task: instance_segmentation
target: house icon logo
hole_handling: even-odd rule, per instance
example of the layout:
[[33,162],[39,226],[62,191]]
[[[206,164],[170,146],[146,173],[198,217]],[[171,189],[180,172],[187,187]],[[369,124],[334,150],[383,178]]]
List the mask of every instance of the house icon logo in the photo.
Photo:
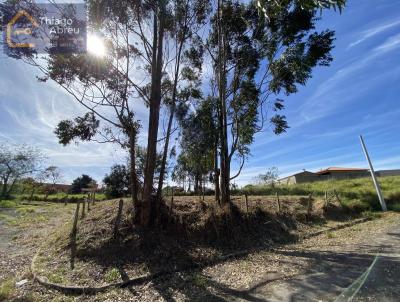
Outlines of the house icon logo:
[[[7,43],[10,48],[34,48],[36,44],[30,43],[16,43],[13,41],[13,37],[16,37],[22,35],[32,35],[32,29],[34,27],[39,27],[39,24],[34,17],[31,16],[28,12],[24,10],[20,10],[11,20],[7,25],[6,38]],[[25,17],[29,22],[32,26],[33,27],[20,28],[16,29],[14,28],[17,23],[22,17]]]

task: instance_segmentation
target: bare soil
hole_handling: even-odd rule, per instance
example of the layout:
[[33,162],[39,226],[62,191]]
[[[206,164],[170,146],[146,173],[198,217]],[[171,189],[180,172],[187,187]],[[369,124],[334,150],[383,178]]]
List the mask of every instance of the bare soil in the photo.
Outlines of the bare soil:
[[[15,272],[3,277],[16,276],[16,281],[31,277],[27,269],[32,256],[37,249],[42,248],[37,265],[41,273],[53,283],[96,286],[162,270],[171,270],[192,266],[193,270],[169,275],[138,286],[114,290],[94,296],[66,296],[59,292],[47,290],[31,281],[15,290],[14,297],[24,297],[30,301],[229,301],[236,299],[255,301],[265,301],[260,298],[254,298],[253,291],[260,287],[258,283],[268,284],[292,278],[302,272],[313,263],[304,257],[282,252],[280,248],[274,251],[256,252],[259,248],[270,248],[280,243],[294,242],[301,235],[328,228],[350,218],[346,215],[335,215],[334,220],[326,220],[322,201],[314,201],[312,216],[307,215],[308,202],[306,197],[296,199],[281,196],[282,212],[277,214],[277,203],[274,198],[256,197],[249,197],[249,212],[243,197],[234,200],[235,209],[241,213],[236,224],[230,224],[234,231],[225,235],[225,217],[214,210],[212,198],[208,198],[203,202],[197,198],[175,197],[171,213],[174,218],[163,228],[150,232],[132,227],[129,222],[130,215],[129,202],[125,201],[125,210],[118,240],[112,240],[113,230],[117,209],[117,202],[111,201],[97,204],[79,223],[79,227],[74,258],[75,269],[71,271],[71,244],[69,235],[73,213],[72,205],[68,210],[28,231],[23,228],[24,238],[13,241],[1,256],[6,261],[5,270],[15,268]],[[338,246],[343,243],[336,234],[342,232],[348,237],[347,231],[343,230],[331,234],[319,236],[296,245],[290,245],[290,248],[308,249],[318,247],[324,248],[338,240]],[[211,265],[205,268],[198,265],[242,249],[248,249],[249,253],[241,258]],[[379,225],[382,229],[392,222],[390,215],[363,225],[359,230],[355,227],[353,243],[357,244],[356,240],[364,230],[364,225]],[[203,235],[205,228],[213,230]],[[336,211],[340,205],[332,205]],[[166,206],[170,206],[169,199]],[[48,229],[52,229],[51,236]]]

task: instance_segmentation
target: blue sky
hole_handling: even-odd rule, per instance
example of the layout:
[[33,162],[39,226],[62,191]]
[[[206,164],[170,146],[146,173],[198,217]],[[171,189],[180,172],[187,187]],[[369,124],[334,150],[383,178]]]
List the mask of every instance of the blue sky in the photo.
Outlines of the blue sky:
[[[258,134],[252,149],[252,156],[246,164],[242,174],[235,182],[240,185],[252,182],[257,175],[274,166],[278,168],[282,176],[306,169],[312,171],[332,166],[367,167],[358,138],[358,134],[363,134],[375,165],[377,169],[389,169],[400,168],[400,84],[400,0],[350,0],[342,15],[332,12],[324,11],[318,26],[321,29],[329,28],[336,31],[335,51],[333,51],[334,61],[330,67],[317,68],[306,87],[300,87],[298,93],[286,99],[286,114],[291,127],[286,134],[275,136],[268,131]],[[100,181],[112,164],[124,162],[125,154],[114,145],[99,145],[95,143],[83,143],[66,147],[60,146],[53,132],[56,124],[63,119],[70,118],[82,112],[82,108],[77,104],[64,92],[54,84],[37,82],[35,76],[37,72],[23,63],[8,58],[4,55],[0,55],[1,66],[0,75],[0,140],[12,143],[25,143],[36,146],[47,154],[49,164],[58,166],[63,170],[65,183],[84,173],[89,174]]]

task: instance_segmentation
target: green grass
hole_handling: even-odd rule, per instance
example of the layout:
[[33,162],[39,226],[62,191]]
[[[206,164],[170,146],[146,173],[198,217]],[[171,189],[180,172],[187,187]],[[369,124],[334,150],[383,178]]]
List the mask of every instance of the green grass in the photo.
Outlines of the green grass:
[[330,232],[327,232],[326,236],[327,234],[327,238],[331,239],[336,237],[337,236],[333,233],[335,232],[328,231]]
[[207,287],[208,283],[208,279],[203,275],[197,272],[194,272],[190,277],[192,283],[198,287],[204,289]]
[[[342,202],[342,206],[352,211],[361,212],[380,209],[380,204],[371,178],[358,178],[360,179],[338,180],[334,180],[303,184],[291,185],[276,185],[275,187],[263,185],[251,185],[246,187],[238,192],[240,194],[248,193],[250,195],[275,195],[277,191],[280,195],[293,196],[303,196],[312,193],[314,197],[318,197],[323,198],[325,194],[325,190],[332,193],[335,189]],[[386,177],[379,179],[383,193],[389,209],[399,211],[400,209],[400,176]]]
[[4,214],[0,214],[0,221],[4,221],[6,224],[11,225],[15,225],[17,221],[17,219],[16,218],[9,215]]
[[[65,200],[63,199],[73,200],[71,201],[81,200],[87,197],[87,194],[70,194],[68,195],[64,193],[59,193],[55,194],[52,194],[47,197],[47,201],[54,201],[61,202]],[[24,201],[28,200],[37,201],[44,201],[45,199],[45,194],[34,194],[32,198],[31,198],[30,194],[21,194],[14,196],[19,200]],[[99,193],[97,194],[96,195],[96,200],[104,200],[106,199],[105,194]]]
[[52,283],[58,284],[62,284],[64,280],[63,274],[59,272],[58,272],[51,274],[48,278],[48,280]]
[[116,268],[112,268],[106,272],[105,277],[106,282],[111,283],[117,282],[120,278],[120,274],[118,269]]
[[13,211],[0,210],[0,221],[10,226],[21,227],[25,227],[30,225],[34,225],[38,223],[42,223],[46,222],[57,213],[61,212],[70,211],[75,207],[73,204],[69,204],[66,206],[60,203],[36,202],[33,203],[17,201],[13,205]]
[[7,301],[9,301],[13,295],[15,290],[15,283],[13,279],[8,279],[1,283],[0,286],[0,302]]
[[17,203],[13,201],[7,200],[1,200],[0,203],[0,208],[15,208],[17,205]]

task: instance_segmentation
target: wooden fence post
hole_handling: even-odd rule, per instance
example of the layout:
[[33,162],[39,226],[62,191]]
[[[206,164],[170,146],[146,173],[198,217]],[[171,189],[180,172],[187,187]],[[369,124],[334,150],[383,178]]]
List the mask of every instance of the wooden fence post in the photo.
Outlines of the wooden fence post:
[[309,196],[308,205],[307,212],[307,216],[310,217],[311,217],[313,204],[312,203],[312,197],[313,193],[312,192]]
[[88,200],[87,203],[87,211],[89,214],[90,210],[90,200]]
[[82,207],[82,211],[81,218],[82,220],[85,216],[85,203],[86,199],[83,199]]
[[114,239],[117,238],[119,231],[119,226],[121,219],[123,208],[123,199],[120,199],[119,202],[118,212],[117,215],[114,228]]
[[80,202],[78,201],[77,200],[77,204],[74,217],[73,226],[71,232],[71,237],[72,237],[76,236],[77,230],[78,217],[79,217]]
[[277,190],[276,195],[278,207],[278,213],[281,213],[281,209],[282,211],[281,206],[280,200],[279,193]]
[[171,205],[170,203],[170,217],[172,216],[172,212],[174,203],[174,188],[172,188]]
[[336,190],[334,190],[334,193],[337,200],[340,204],[341,206],[342,202],[341,199],[340,199],[338,194]]
[[328,192],[326,189],[325,194],[325,207],[328,207]]
[[246,216],[248,220],[249,218],[249,212],[248,197],[248,193],[245,193],[245,197],[246,209]]

